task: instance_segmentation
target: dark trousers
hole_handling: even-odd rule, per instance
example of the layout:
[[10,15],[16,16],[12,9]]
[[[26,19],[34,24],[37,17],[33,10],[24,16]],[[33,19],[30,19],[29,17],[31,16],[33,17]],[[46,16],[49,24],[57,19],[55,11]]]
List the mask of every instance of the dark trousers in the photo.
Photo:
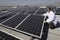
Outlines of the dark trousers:
[[50,30],[51,29],[54,29],[56,27],[52,22],[48,23],[46,22],[45,24],[49,25]]

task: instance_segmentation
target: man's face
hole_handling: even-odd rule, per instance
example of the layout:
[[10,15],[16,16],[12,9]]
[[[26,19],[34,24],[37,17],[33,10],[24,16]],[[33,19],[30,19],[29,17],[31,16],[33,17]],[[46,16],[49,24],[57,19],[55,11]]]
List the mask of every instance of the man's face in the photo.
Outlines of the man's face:
[[47,8],[47,11],[50,12],[50,10],[51,9]]

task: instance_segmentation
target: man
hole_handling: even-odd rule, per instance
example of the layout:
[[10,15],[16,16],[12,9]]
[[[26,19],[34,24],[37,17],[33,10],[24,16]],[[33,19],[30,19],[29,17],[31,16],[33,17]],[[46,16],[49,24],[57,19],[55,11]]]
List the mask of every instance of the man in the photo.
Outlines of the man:
[[47,16],[48,17],[45,21],[45,23],[47,23],[51,29],[54,29],[57,25],[57,19],[55,14],[52,10],[51,7],[47,7],[47,11],[44,15],[43,13],[43,16]]

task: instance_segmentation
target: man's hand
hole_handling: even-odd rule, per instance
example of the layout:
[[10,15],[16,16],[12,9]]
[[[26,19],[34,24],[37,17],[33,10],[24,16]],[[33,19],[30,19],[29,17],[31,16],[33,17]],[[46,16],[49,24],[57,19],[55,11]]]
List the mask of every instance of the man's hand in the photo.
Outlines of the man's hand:
[[47,23],[45,20],[44,23]]

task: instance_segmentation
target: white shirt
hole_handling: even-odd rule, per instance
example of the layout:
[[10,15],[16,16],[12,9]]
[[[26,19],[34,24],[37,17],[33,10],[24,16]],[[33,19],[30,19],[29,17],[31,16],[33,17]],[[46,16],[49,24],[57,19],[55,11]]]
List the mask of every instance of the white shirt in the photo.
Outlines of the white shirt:
[[48,16],[48,19],[45,21],[49,23],[52,22],[53,22],[56,27],[57,21],[57,19],[55,13],[53,11],[49,11],[51,12],[48,12],[42,15],[47,16]]

